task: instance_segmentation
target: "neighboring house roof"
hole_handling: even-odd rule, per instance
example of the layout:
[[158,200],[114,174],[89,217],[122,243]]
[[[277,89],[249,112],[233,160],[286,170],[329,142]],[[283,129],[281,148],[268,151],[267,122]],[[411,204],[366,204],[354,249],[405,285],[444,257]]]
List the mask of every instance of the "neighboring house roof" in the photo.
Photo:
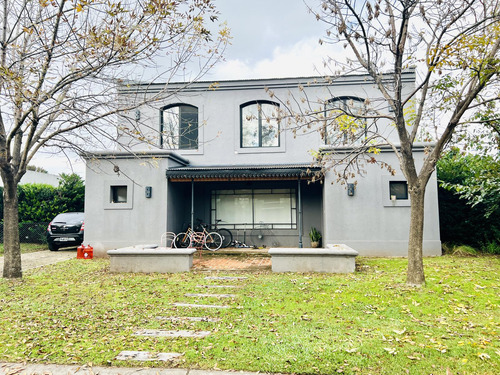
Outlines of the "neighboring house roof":
[[[55,187],[59,186],[59,177],[55,175],[51,174],[38,172],[29,170],[27,170],[25,174],[21,179],[20,183],[21,185],[26,184],[45,184],[50,185]],[[4,187],[3,186],[3,182],[0,178],[0,186]]]
[[170,168],[166,170],[166,176],[172,181],[180,182],[193,180],[196,181],[219,181],[256,180],[287,179],[310,179],[322,169],[318,167],[313,167],[309,164],[293,164],[291,165],[250,165],[228,166],[198,166]]

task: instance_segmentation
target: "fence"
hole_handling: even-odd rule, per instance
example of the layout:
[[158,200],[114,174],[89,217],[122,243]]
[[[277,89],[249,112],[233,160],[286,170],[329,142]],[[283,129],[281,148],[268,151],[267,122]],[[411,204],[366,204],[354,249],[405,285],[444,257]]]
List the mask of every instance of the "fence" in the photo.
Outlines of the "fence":
[[[20,240],[21,243],[47,243],[46,239],[46,235],[47,229],[49,222],[23,222],[19,224]],[[0,222],[0,238],[2,244],[3,242],[3,222]]]

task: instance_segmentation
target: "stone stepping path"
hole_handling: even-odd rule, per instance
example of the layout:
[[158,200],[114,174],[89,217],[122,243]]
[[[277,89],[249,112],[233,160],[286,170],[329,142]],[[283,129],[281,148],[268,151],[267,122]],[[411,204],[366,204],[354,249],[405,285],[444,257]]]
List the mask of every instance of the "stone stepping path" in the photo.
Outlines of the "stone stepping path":
[[184,295],[187,297],[203,297],[222,298],[234,298],[238,296],[234,294],[210,294],[204,293],[206,294],[200,293],[188,293]]
[[220,277],[208,276],[204,278],[207,280],[245,280],[249,278],[247,277],[236,277],[224,276]]
[[149,352],[143,351],[121,351],[115,359],[118,360],[122,360],[126,361],[130,360],[141,361],[169,361],[175,358],[182,356],[182,354],[178,353],[156,353],[154,354]]
[[184,321],[205,322],[216,322],[220,321],[220,318],[200,317],[162,317],[160,316],[155,318],[158,320],[166,320],[174,322]]
[[[204,338],[212,333],[209,331],[175,330],[148,329],[142,329],[133,333],[136,336],[175,338]],[[183,355],[179,353],[154,353],[143,351],[121,351],[115,359],[127,361],[170,361]],[[184,321],[203,322],[218,322],[221,318],[201,317],[164,317],[158,316],[156,320],[166,320],[174,322]],[[193,304],[191,303],[172,303],[173,306],[179,307],[215,309],[227,309],[233,307],[228,305]],[[198,293],[186,293],[185,297],[216,298],[237,298],[236,294],[220,294]],[[216,276],[206,276],[205,280],[236,281],[249,279],[245,277]],[[197,285],[196,288],[241,288],[241,286],[231,285]]]
[[225,305],[208,305],[198,304],[180,303],[173,303],[172,305],[179,307],[183,307],[200,308],[211,308],[224,309],[231,308],[231,306]]
[[208,331],[195,331],[181,330],[177,331],[167,330],[145,329],[133,333],[135,335],[139,336],[160,337],[168,337],[172,338],[183,337],[198,338],[202,338],[207,336],[212,332]]
[[196,285],[196,288],[241,288],[241,286],[231,285]]

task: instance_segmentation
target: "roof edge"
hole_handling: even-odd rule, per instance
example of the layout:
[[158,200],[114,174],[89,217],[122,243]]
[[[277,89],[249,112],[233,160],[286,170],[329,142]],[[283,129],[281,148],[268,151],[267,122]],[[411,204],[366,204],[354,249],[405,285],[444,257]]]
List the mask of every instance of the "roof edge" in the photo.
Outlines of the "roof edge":
[[84,152],[79,155],[86,160],[97,159],[135,159],[158,158],[166,158],[175,161],[184,166],[191,164],[189,160],[179,155],[172,151],[166,150],[144,151],[133,152],[131,151],[104,151]]

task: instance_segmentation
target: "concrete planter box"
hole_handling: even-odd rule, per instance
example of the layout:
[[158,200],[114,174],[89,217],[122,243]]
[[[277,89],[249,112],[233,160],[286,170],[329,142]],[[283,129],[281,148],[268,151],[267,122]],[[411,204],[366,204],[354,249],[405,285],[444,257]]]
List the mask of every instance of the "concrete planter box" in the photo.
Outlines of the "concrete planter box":
[[134,247],[111,250],[107,252],[110,258],[110,272],[117,272],[148,273],[166,273],[189,272],[193,263],[193,255],[197,250],[193,248],[183,249],[173,249],[162,247],[160,248]]
[[351,273],[355,271],[355,258],[358,254],[358,252],[343,244],[337,245],[327,245],[327,249],[301,248],[272,248],[268,251],[272,258],[272,272],[312,272],[335,273]]

